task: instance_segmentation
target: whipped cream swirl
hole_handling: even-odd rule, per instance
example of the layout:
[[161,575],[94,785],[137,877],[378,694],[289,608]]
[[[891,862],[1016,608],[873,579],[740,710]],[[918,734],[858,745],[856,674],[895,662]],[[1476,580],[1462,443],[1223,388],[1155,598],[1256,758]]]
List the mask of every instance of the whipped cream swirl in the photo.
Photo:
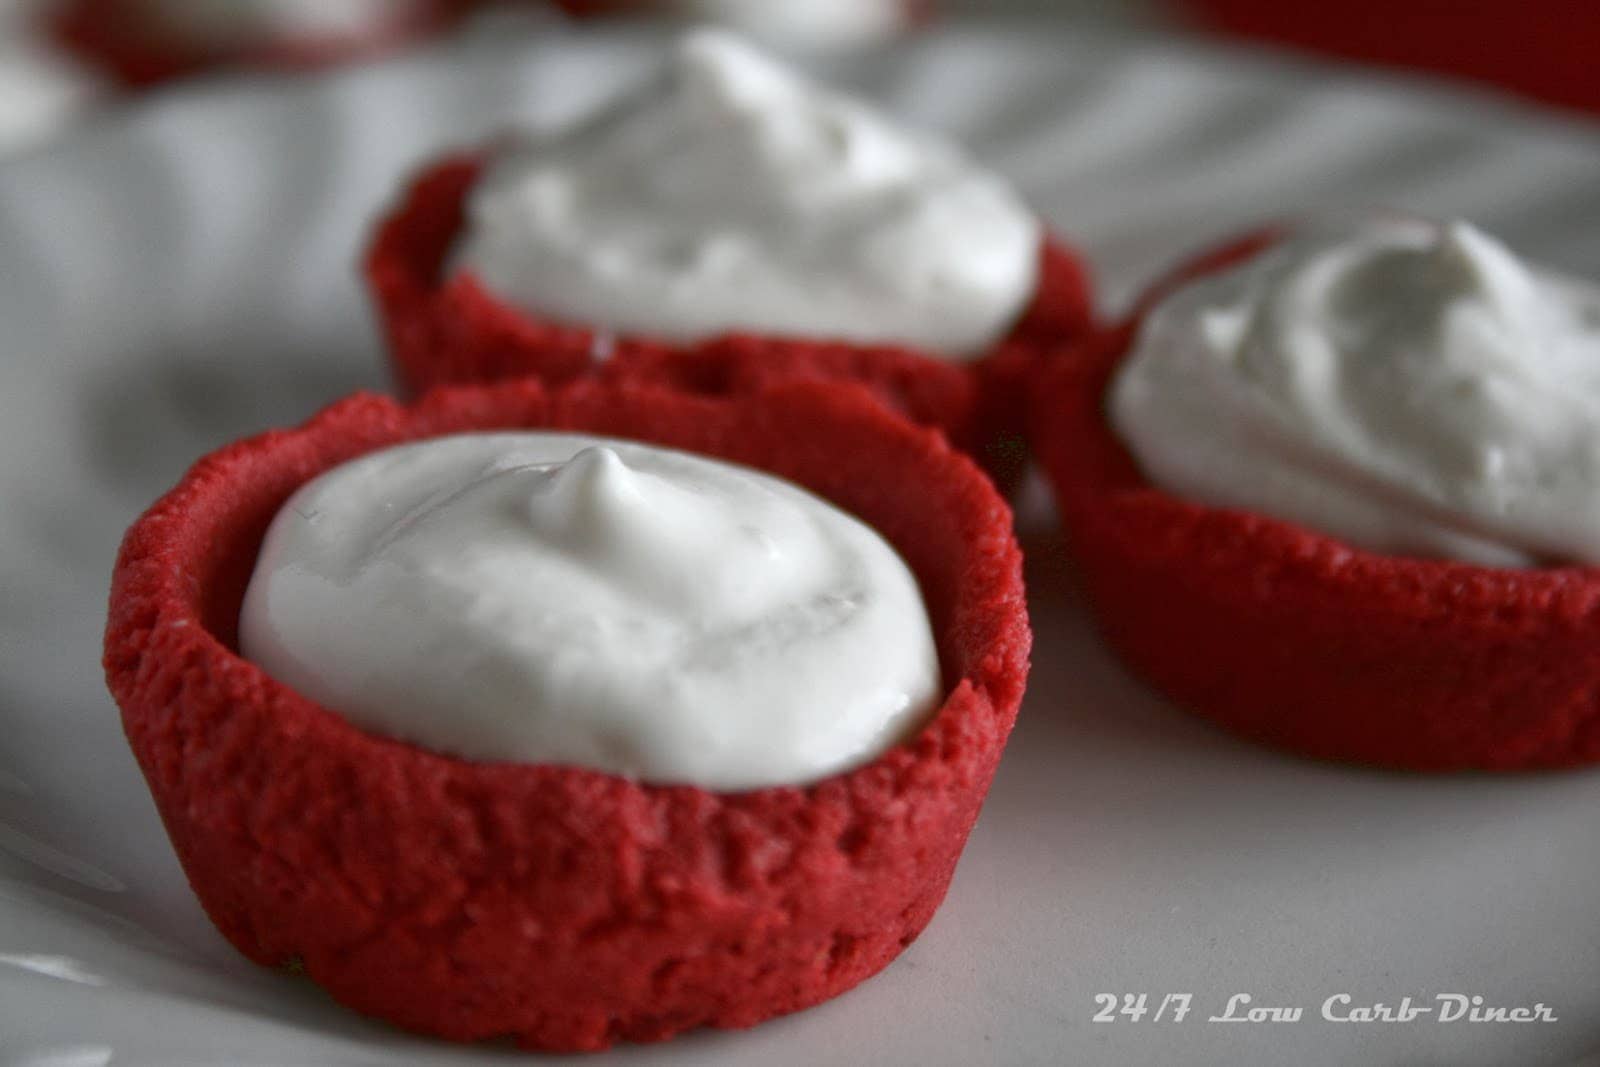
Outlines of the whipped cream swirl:
[[759,472],[683,453],[604,438],[546,432],[456,435],[381,451],[331,470],[303,487],[284,506],[268,531],[240,616],[240,650],[279,681],[372,731],[475,760],[576,765],[659,783],[683,783],[724,790],[808,783],[867,763],[914,732],[941,700],[941,677],[932,633],[916,581],[893,549],[863,523],[793,485]]
[[470,196],[466,226],[455,251],[452,270],[473,274],[498,297],[535,315],[610,330],[687,342],[733,331],[913,346],[954,360],[975,357],[1010,330],[1035,290],[1041,234],[1038,222],[1003,180],[977,167],[950,144],[901,129],[863,103],[812,86],[728,34],[703,29],[686,35],[671,53],[663,79],[582,123],[502,150]]
[[1458,559],[1492,566],[1523,567],[1554,561],[1600,564],[1600,286],[1527,265],[1502,244],[1466,223],[1387,218],[1339,232],[1298,234],[1241,266],[1193,280],[1165,299],[1146,319],[1109,395],[1110,420],[1153,484],[1200,502],[1258,512],[1298,523],[1379,553]]

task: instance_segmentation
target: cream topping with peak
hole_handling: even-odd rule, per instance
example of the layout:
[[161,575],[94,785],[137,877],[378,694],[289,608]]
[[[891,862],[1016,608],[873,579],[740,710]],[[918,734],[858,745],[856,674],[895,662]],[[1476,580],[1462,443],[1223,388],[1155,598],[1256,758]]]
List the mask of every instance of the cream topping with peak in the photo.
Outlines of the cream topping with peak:
[[937,138],[905,131],[862,103],[814,86],[724,32],[705,30],[689,33],[673,48],[663,79],[587,120],[553,135],[529,138],[500,152],[470,196],[465,229],[455,251],[453,270],[469,272],[500,298],[535,315],[612,331],[688,341],[733,331],[914,346],[955,360],[976,356],[1010,330],[1035,290],[1041,234],[1039,223],[1007,185]]
[[1235,268],[1190,281],[1148,315],[1109,395],[1112,423],[1152,482],[1183,497],[1286,519],[1381,553],[1449,558],[1515,568],[1556,560],[1600,564],[1600,287],[1527,265],[1498,241],[1465,223],[1380,218],[1346,232],[1301,234]]
[[731,790],[808,783],[867,763],[917,730],[941,699],[941,677],[931,629],[916,581],[894,550],[866,525],[799,488],[769,475],[692,455],[611,439],[552,433],[463,434],[387,449],[336,468],[305,485],[283,507],[268,532],[240,614],[240,650],[279,681],[366,729],[469,759],[583,766],[658,783]]

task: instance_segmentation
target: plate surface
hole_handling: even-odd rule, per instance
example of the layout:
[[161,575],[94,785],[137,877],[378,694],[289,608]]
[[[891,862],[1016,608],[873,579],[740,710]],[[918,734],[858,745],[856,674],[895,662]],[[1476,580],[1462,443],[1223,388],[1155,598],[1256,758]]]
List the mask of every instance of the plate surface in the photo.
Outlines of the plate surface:
[[[0,874],[0,1066],[490,1064],[523,1058],[505,1047],[458,1049],[411,1038],[342,1011],[307,983],[249,966],[213,932],[187,888],[124,741],[97,664],[109,570],[122,529],[199,454],[245,432],[298,421],[343,392],[387,383],[352,266],[365,228],[404,170],[446,145],[470,142],[513,119],[545,124],[579,112],[647,67],[659,38],[556,30],[539,38],[470,42],[397,63],[289,84],[262,81],[181,88],[0,172]],[[1600,1050],[1600,937],[1596,937],[1600,775],[1422,778],[1307,764],[1239,743],[1169,709],[1110,661],[1075,600],[1037,486],[1023,507],[1037,635],[1035,675],[1019,727],[943,911],[897,964],[846,997],[747,1033],[708,1033],[584,1062],[697,1063],[1543,1064],[1584,1062]],[[1600,135],[1496,100],[1141,39],[948,29],[876,58],[835,59],[823,71],[915,121],[950,130],[1018,183],[1055,225],[1093,255],[1109,307],[1195,244],[1268,217],[1372,203],[1473,218],[1556,267],[1600,277]],[[1554,1024],[1332,1023],[1318,1019],[1321,1002],[1342,992],[1367,1005],[1455,991],[1507,1006],[1549,1004]],[[1188,1020],[1093,1022],[1098,994],[1193,994]],[[1235,993],[1307,1010],[1297,1024],[1209,1024]]]

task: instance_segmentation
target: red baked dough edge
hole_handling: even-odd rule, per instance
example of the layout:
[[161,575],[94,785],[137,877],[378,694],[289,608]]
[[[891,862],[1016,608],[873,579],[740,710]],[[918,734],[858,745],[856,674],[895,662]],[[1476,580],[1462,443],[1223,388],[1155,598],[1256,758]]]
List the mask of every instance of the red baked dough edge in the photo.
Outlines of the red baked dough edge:
[[385,54],[412,42],[443,32],[469,12],[475,0],[429,0],[416,14],[358,36],[315,37],[242,48],[202,49],[151,37],[140,25],[142,18],[127,0],[68,0],[48,16],[47,27],[58,44],[129,89],[145,88],[212,69],[230,66],[294,71],[315,69]]
[[366,273],[397,380],[412,394],[435,385],[489,381],[530,374],[555,384],[595,373],[609,380],[660,383],[713,395],[740,393],[788,380],[850,380],[864,385],[914,421],[943,429],[958,447],[973,454],[1004,488],[1016,484],[1025,465],[1023,437],[1027,388],[1036,366],[1054,347],[1083,335],[1092,323],[1092,301],[1087,271],[1082,261],[1053,239],[1042,250],[1039,282],[1031,304],[1008,338],[974,363],[956,364],[906,348],[734,334],[687,347],[640,336],[620,336],[601,356],[594,330],[538,319],[497,299],[472,277],[443,278],[448,253],[464,223],[464,202],[483,165],[481,153],[448,158],[425,169],[408,188],[396,209],[380,223],[366,259]]
[[1103,400],[1114,371],[1126,354],[1144,313],[1176,283],[1246,259],[1277,239],[1281,229],[1260,232],[1194,261],[1154,288],[1130,319],[1051,367],[1041,379],[1031,414],[1031,444],[1054,484],[1065,531],[1101,630],[1125,663],[1180,705],[1242,735],[1307,756],[1417,770],[1550,768],[1600,761],[1600,571],[1581,567],[1517,570],[1378,555],[1281,520],[1182,500],[1149,484],[1106,420]]
[[[586,382],[559,391],[528,381],[436,391],[410,409],[371,394],[339,402],[298,429],[255,436],[203,459],[128,531],[114,573],[103,663],[130,742],[194,891],[221,932],[256,963],[295,962],[343,1003],[411,1029],[462,1041],[510,1034],[528,1048],[589,1051],[620,1040],[655,1041],[695,1026],[744,1027],[837,995],[882,968],[920,932],[940,902],[990,782],[1023,696],[1031,637],[1010,510],[970,460],[851,387],[798,384],[734,402]],[[690,787],[647,787],[605,773],[549,766],[472,763],[366,733],[276,682],[235,653],[237,611],[267,524],[290,492],[317,473],[375,448],[448,432],[541,426],[626,436],[743,462],[797,481],[862,517],[896,546],[922,583],[950,694],[925,730],[868,766],[811,786],[721,795]]]

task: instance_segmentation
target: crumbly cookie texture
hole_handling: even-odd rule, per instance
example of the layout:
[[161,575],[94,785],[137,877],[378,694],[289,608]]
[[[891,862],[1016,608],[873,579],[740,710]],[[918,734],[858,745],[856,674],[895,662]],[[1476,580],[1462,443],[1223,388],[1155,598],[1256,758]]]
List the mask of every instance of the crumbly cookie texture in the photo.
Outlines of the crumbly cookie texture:
[[[203,460],[128,532],[114,575],[104,665],[129,738],[193,888],[219,929],[249,958],[273,967],[293,962],[345,1004],[414,1030],[460,1040],[510,1035],[529,1048],[576,1050],[664,1038],[696,1026],[741,1027],[833,997],[880,969],[920,932],[938,906],[991,779],[1023,694],[1031,636],[1009,510],[971,461],[851,387],[795,384],[731,402],[651,389],[586,384],[554,391],[527,379],[498,386],[437,391],[412,408],[369,395],[338,404],[299,429],[242,441]],[[264,529],[289,492],[320,471],[375,448],[441,433],[538,426],[635,437],[759,467],[808,487],[869,522],[901,552],[922,586],[938,641],[948,696],[919,735],[866,767],[812,786],[720,795],[691,787],[648,787],[606,774],[560,767],[466,762],[367,734],[273,681],[234,652],[238,606]]]

